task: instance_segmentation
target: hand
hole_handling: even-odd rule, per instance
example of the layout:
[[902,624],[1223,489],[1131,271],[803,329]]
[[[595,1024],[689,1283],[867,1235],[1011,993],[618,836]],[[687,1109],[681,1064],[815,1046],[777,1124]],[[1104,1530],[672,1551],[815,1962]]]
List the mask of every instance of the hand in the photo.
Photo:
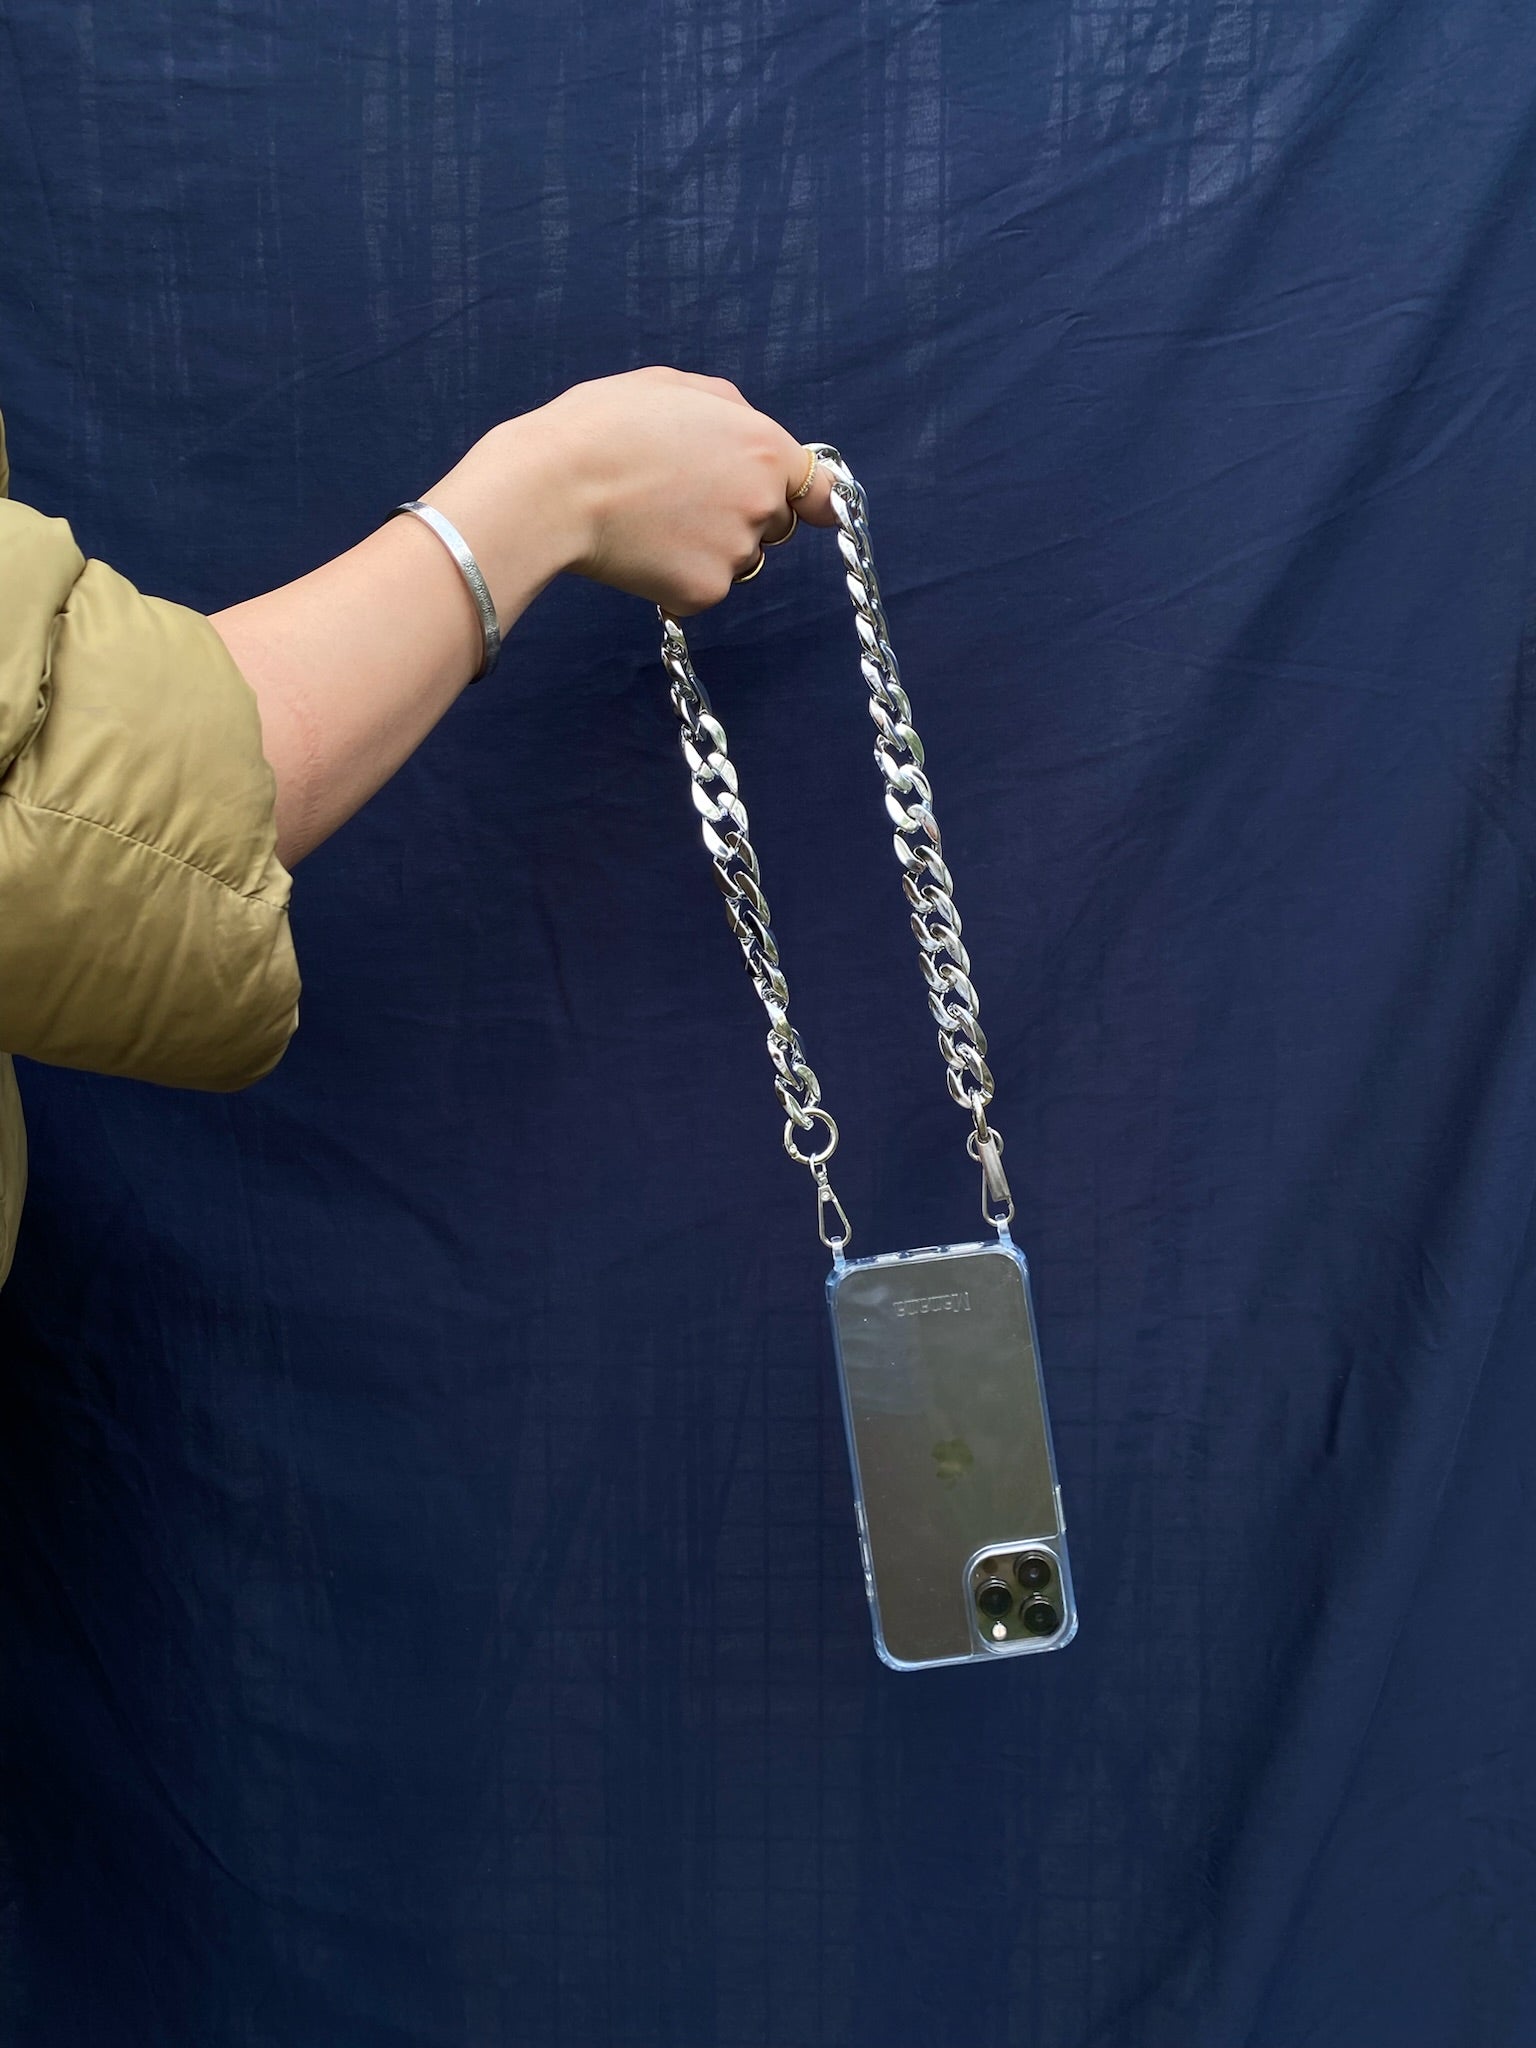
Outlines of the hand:
[[[805,447],[723,380],[654,367],[576,386],[542,408],[493,429],[427,497],[467,535],[498,602],[519,580],[505,569],[525,565],[529,529],[544,529],[550,570],[567,569],[656,603],[677,616],[688,616],[720,601],[758,558],[763,542],[782,538],[791,528],[789,499],[804,483],[809,458]],[[810,525],[834,525],[828,480],[820,471],[793,511]]]
[[[720,600],[769,542],[791,530],[790,499],[804,481],[809,459],[803,446],[722,380],[651,368],[575,387],[548,405],[493,429],[425,497],[463,533],[489,584],[504,633],[554,576],[569,569],[688,616]],[[477,670],[482,644],[478,615],[448,550],[414,519],[394,519],[342,556],[290,584],[219,613],[212,622],[258,697],[265,749],[276,779],[279,853],[290,865],[330,833],[397,769]],[[810,524],[833,525],[829,480],[820,472],[793,510]]]

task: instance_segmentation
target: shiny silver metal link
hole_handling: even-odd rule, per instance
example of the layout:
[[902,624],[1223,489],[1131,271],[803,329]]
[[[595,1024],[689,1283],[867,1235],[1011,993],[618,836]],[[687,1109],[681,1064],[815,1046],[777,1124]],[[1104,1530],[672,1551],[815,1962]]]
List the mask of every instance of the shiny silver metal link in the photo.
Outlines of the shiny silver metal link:
[[[730,925],[740,944],[747,971],[770,1022],[766,1046],[775,1071],[775,1090],[785,1114],[784,1143],[788,1155],[811,1172],[816,1189],[818,1229],[822,1242],[839,1256],[852,1235],[847,1217],[829,1182],[827,1163],[839,1142],[836,1121],[820,1106],[820,1085],[788,1016],[789,993],[771,926],[745,806],[741,800],[725,734],[694,671],[683,631],[664,611],[662,656],[681,729],[681,746],[692,780],[692,794]],[[819,1125],[824,1136],[818,1145],[811,1135]]]
[[967,1110],[985,1109],[995,1093],[967,953],[961,938],[961,921],[953,899],[953,881],[945,860],[922,743],[911,722],[911,709],[892,647],[872,555],[864,493],[834,447],[811,444],[831,483],[839,546],[860,643],[861,669],[870,694],[869,711],[876,728],[875,759],[886,783],[886,811],[896,828],[894,843],[919,954],[952,1097]]
[[[1015,1209],[1001,1162],[1002,1138],[986,1119],[994,1088],[974,985],[919,739],[893,650],[874,565],[864,492],[834,447],[808,444],[830,481],[846,583],[852,602],[888,814],[895,828],[894,844],[951,1097],[973,1117],[967,1148],[983,1169],[982,1213],[1002,1232]],[[847,1219],[826,1179],[826,1162],[837,1146],[837,1125],[820,1105],[820,1088],[787,1015],[788,993],[725,735],[693,670],[682,628],[663,612],[663,655],[705,841],[750,975],[770,1019],[768,1050],[776,1071],[776,1090],[786,1113],[785,1147],[816,1179],[821,1240],[839,1253],[849,1238]],[[824,1146],[802,1152],[793,1140],[819,1120],[827,1130]],[[829,1219],[842,1231],[829,1235]]]

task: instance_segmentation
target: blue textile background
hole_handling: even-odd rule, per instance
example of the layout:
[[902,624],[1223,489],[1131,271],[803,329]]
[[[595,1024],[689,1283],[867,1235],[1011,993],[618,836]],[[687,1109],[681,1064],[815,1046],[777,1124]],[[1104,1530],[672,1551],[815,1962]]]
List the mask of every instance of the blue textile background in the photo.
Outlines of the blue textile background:
[[[836,440],[867,484],[888,602],[958,876],[1037,1294],[1084,1624],[1068,1653],[1005,1668],[893,1677],[869,1646],[807,1186],[782,1157],[757,1014],[698,845],[646,607],[587,587],[556,588],[396,783],[298,876],[304,1024],[276,1077],[229,1102],[29,1069],[32,1205],[0,1320],[0,1720],[6,1757],[0,2005],[6,2042],[80,2048],[1521,2048],[1536,2040],[1536,1337],[1536,678],[1531,645],[1534,26],[1520,0],[646,0],[642,3],[9,0],[0,23],[0,379],[21,495],[147,587],[210,609],[302,570],[430,482],[475,431],[581,377],[660,359],[725,374],[802,434]],[[693,636],[742,770],[807,1049],[845,1132],[841,1186],[865,1251],[973,1234],[977,1194],[916,978],[833,549],[807,534]]]

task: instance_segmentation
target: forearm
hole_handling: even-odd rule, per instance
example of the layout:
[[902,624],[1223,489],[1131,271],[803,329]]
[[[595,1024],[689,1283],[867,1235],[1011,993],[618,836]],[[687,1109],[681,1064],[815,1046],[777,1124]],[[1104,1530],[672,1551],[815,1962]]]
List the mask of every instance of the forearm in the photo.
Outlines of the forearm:
[[[258,700],[266,755],[275,775],[279,858],[290,868],[352,815],[393,775],[436,724],[481,664],[479,617],[459,570],[439,539],[413,518],[394,518],[351,550],[292,583],[221,612],[211,619]],[[527,517],[506,533],[486,517],[473,482],[455,470],[426,496],[462,530],[489,577],[504,632],[563,565],[569,549],[557,518],[541,515],[538,489],[530,488]],[[509,460],[525,460],[531,486],[537,473],[535,448],[518,441],[513,423],[498,430]]]
[[[720,601],[768,540],[786,536],[796,516],[814,524],[835,524],[826,484],[814,487],[805,449],[726,383],[656,368],[589,383],[492,430],[423,498],[456,527],[479,562],[504,633],[551,579],[568,568],[685,616]],[[220,613],[211,621],[258,698],[266,754],[276,776],[279,856],[290,867],[356,811],[402,765],[482,663],[479,617],[454,559],[434,534],[415,519],[398,517],[347,553],[287,586]]]

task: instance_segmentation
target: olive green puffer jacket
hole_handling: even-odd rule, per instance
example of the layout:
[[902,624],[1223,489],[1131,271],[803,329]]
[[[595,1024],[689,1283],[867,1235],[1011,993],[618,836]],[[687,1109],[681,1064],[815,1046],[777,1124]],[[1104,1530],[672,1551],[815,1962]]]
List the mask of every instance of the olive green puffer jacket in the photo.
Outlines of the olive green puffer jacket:
[[298,980],[286,916],[290,881],[275,856],[273,777],[263,757],[257,703],[216,633],[201,615],[142,594],[106,565],[83,559],[67,524],[7,499],[8,464],[0,425],[0,1284],[9,1270],[25,1182],[25,1136],[10,1055],[185,1087],[230,1091],[261,1077],[278,1061],[296,1022]]

